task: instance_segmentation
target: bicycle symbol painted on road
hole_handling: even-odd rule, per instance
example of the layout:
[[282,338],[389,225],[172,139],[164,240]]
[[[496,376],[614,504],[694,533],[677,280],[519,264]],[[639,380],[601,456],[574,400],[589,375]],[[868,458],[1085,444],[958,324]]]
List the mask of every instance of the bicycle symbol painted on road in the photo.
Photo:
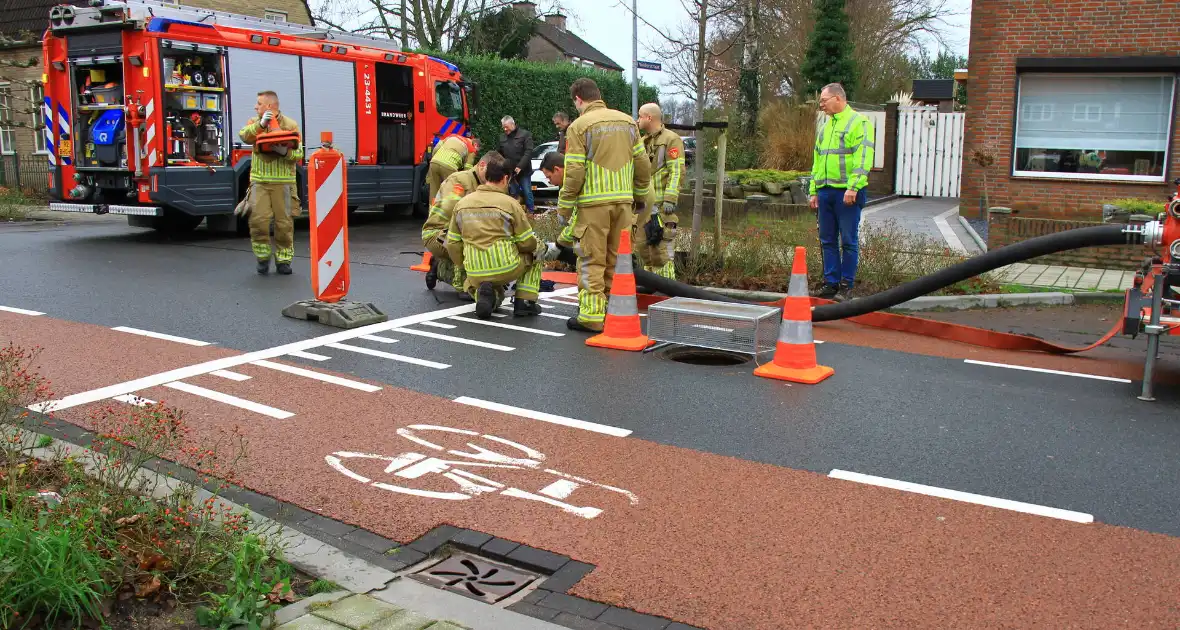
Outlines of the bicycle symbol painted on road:
[[[546,456],[533,448],[498,437],[469,430],[434,425],[416,424],[397,429],[397,434],[427,449],[463,458],[459,460],[443,459],[415,452],[406,452],[391,456],[355,452],[339,451],[325,457],[327,464],[339,472],[355,480],[387,491],[441,500],[468,500],[484,494],[495,494],[538,502],[556,507],[567,513],[589,519],[597,518],[604,510],[589,506],[581,507],[565,502],[577,489],[586,486],[618,493],[627,497],[631,505],[638,505],[639,498],[630,491],[598,483],[542,466]],[[529,470],[542,472],[558,478],[535,493],[513,487],[475,473],[470,469],[495,470]],[[485,439],[518,450],[524,457],[507,455],[467,442],[472,452],[449,450],[420,436],[419,432],[433,431]],[[348,459],[376,460],[387,462],[384,472],[398,478],[397,484],[374,480],[351,470],[343,464]],[[439,475],[458,486],[454,491],[430,490],[399,485],[405,480],[424,480],[430,475]]]

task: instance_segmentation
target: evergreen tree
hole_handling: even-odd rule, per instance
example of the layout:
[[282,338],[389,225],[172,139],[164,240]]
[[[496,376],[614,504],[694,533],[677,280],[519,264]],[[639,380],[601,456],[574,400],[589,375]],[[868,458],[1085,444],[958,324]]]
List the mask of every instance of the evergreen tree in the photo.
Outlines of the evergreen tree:
[[815,25],[801,70],[809,94],[817,93],[827,84],[836,82],[842,85],[850,101],[856,92],[857,74],[853,58],[854,44],[850,35],[849,21],[844,0],[814,0]]

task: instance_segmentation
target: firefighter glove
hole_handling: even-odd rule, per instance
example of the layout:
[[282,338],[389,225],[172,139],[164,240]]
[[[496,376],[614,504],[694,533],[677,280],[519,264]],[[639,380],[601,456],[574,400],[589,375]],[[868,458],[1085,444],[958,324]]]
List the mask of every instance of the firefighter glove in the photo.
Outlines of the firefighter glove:
[[657,215],[653,213],[651,217],[644,227],[645,235],[647,244],[651,246],[656,246],[663,240],[664,234],[664,229],[662,223]]
[[267,109],[263,114],[259,122],[260,127],[266,128],[274,116],[273,111]]
[[539,245],[536,257],[541,260],[549,261],[557,259],[560,251],[556,243],[552,242],[546,242]]
[[661,209],[663,213],[668,215],[676,213],[676,204],[669,202],[663,202],[661,205]]

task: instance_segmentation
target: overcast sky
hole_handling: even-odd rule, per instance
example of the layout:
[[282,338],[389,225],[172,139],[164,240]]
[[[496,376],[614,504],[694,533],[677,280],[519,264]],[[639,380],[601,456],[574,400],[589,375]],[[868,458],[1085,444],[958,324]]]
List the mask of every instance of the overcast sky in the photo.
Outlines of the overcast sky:
[[[623,67],[628,68],[627,77],[629,81],[632,55],[632,22],[630,10],[631,0],[560,0],[569,15],[568,28]],[[688,20],[680,0],[643,0],[637,3],[640,17],[655,26],[673,31],[677,24]],[[967,56],[968,46],[971,0],[947,0],[947,6],[958,15],[948,17],[944,35],[957,53]],[[645,44],[656,43],[656,36],[640,20],[639,27],[639,59],[647,61],[660,61],[650,53]],[[640,81],[662,85],[666,77],[660,72],[640,70]],[[548,4],[542,0],[539,8],[543,11]]]

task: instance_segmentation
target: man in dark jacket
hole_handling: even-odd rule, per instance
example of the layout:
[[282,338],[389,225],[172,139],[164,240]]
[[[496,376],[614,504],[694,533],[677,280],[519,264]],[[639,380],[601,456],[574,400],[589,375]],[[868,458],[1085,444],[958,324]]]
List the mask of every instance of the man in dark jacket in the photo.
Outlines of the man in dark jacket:
[[534,147],[533,137],[529,131],[517,127],[514,120],[511,116],[504,116],[501,121],[504,132],[499,141],[499,151],[508,164],[515,165],[512,171],[510,194],[522,196],[528,213],[535,213],[535,207],[531,184],[531,158]]
[[557,111],[553,117],[553,122],[557,131],[557,146],[556,151],[560,153],[564,154],[566,149],[566,132],[571,122],[569,116],[563,111]]

